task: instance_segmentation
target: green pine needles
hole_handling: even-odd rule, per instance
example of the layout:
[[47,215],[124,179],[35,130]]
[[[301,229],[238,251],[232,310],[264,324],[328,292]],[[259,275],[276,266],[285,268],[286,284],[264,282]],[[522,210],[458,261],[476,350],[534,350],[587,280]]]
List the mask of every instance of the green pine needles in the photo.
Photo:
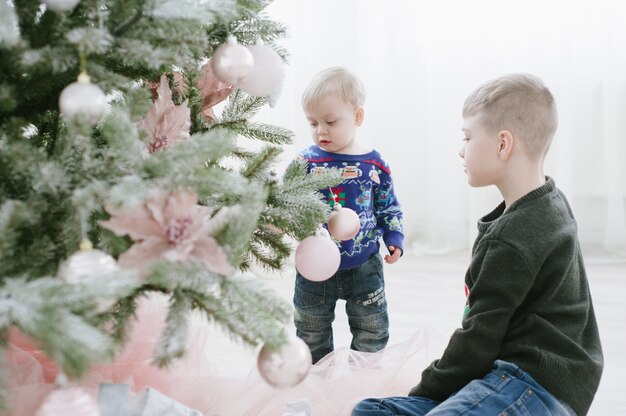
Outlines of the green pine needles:
[[[0,1],[0,357],[9,343],[9,329],[21,331],[69,376],[80,377],[93,363],[110,361],[126,338],[140,298],[157,291],[171,298],[165,328],[155,352],[155,362],[165,366],[184,353],[190,311],[199,310],[238,341],[254,346],[263,342],[275,347],[284,342],[283,328],[291,315],[291,306],[254,280],[237,277],[236,271],[248,269],[253,262],[270,269],[280,269],[293,250],[293,240],[311,235],[319,224],[325,222],[329,209],[317,190],[340,183],[338,171],[309,177],[302,162],[293,162],[281,178],[272,170],[283,145],[291,143],[291,131],[251,120],[267,100],[233,89],[220,115],[207,118],[206,93],[197,83],[204,74],[202,64],[233,33],[244,46],[262,39],[268,46],[285,36],[285,28],[262,14],[267,1],[225,0],[216,2],[160,0],[83,0],[70,12],[49,11],[36,0]],[[88,274],[79,282],[69,283],[58,277],[60,266],[79,250],[80,242],[88,238],[96,248],[120,260],[124,255],[149,237],[115,232],[101,225],[120,211],[147,212],[142,206],[157,191],[168,195],[193,194],[209,222],[202,235],[217,242],[235,273],[226,277],[199,262],[161,258],[142,270],[127,268],[106,275]],[[61,91],[83,71],[108,95],[108,112],[95,126],[67,120],[59,112],[58,102]],[[146,113],[160,110],[172,112],[159,114],[182,125],[178,132],[150,135]],[[167,229],[166,239],[173,243],[184,237],[187,218]],[[265,143],[258,151],[242,145],[239,136]],[[163,73],[172,102],[165,100],[162,89],[155,89]],[[153,109],[153,100],[159,100],[166,110]]]

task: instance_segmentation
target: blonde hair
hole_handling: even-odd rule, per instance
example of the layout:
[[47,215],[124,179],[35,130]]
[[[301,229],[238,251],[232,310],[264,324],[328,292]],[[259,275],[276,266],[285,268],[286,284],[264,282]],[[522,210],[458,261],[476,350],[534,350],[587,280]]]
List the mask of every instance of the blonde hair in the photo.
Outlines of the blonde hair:
[[302,97],[302,108],[308,109],[324,96],[335,96],[352,105],[356,108],[364,104],[366,96],[366,91],[364,85],[354,74],[342,67],[332,67],[321,71],[314,77],[305,90]]
[[503,76],[485,83],[479,87],[466,98],[463,109],[463,116],[470,116],[480,114],[480,119],[484,126],[491,132],[508,130],[522,141],[529,156],[534,157],[543,157],[547,152],[553,137],[557,128],[558,118],[554,97],[549,90],[538,77],[529,74],[517,73]]

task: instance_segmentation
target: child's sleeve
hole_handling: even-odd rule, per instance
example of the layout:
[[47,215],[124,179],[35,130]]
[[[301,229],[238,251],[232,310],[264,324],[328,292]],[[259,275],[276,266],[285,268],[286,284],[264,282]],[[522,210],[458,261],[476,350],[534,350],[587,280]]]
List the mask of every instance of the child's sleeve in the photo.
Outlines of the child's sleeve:
[[392,246],[400,248],[404,254],[403,242],[404,238],[402,221],[403,216],[400,204],[396,195],[390,170],[386,164],[384,163],[378,171],[378,174],[380,183],[374,187],[374,211],[378,225],[383,231],[383,240],[386,246]]

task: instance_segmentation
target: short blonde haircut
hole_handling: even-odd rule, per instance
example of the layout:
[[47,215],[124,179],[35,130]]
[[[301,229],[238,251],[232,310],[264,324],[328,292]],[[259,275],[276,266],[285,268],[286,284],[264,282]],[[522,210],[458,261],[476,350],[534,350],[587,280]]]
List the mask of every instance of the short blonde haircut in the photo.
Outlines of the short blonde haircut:
[[302,97],[302,106],[305,110],[310,108],[321,98],[325,96],[335,96],[347,103],[351,104],[356,108],[365,104],[366,92],[364,85],[354,74],[342,67],[332,67],[321,71],[314,77],[305,90]]
[[517,73],[503,76],[485,83],[470,94],[465,101],[463,109],[463,116],[480,115],[480,120],[490,133],[508,130],[523,142],[528,155],[532,157],[544,157],[550,146],[553,137],[557,128],[558,118],[554,97],[549,90],[538,77],[529,74]]

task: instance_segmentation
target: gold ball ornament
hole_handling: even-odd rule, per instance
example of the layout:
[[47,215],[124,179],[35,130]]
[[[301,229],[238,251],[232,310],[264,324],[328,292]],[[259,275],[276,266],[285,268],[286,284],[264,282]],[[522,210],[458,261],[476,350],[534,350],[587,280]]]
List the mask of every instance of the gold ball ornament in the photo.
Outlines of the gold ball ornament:
[[254,65],[254,59],[252,54],[249,49],[242,45],[238,44],[236,39],[233,35],[229,35],[226,43],[217,48],[210,60],[213,71],[217,78],[224,83],[231,85],[237,84],[248,75],[249,75]]
[[358,233],[360,229],[360,220],[358,214],[350,208],[343,207],[337,203],[334,206],[333,211],[330,215],[327,223],[329,232],[331,236],[338,240],[345,241],[354,238]]
[[77,387],[70,387],[68,388],[60,388],[53,391],[48,395],[36,414],[36,416],[100,416],[100,411],[96,402],[84,389]]
[[106,96],[102,90],[97,86],[91,83],[89,78],[86,74],[82,73],[79,77],[77,82],[70,84],[64,88],[59,97],[59,108],[61,113],[66,120],[81,120],[93,125],[97,123],[102,117],[106,111],[107,107]]
[[312,363],[312,358],[309,348],[304,341],[294,335],[288,335],[286,343],[275,351],[264,345],[259,352],[257,359],[257,367],[262,378],[270,385],[278,389],[284,389],[292,387],[300,383],[309,373]]
[[339,250],[336,244],[330,237],[327,230],[320,227],[313,236],[308,237],[301,241],[296,249],[295,260],[296,270],[304,277],[309,280],[318,282],[326,280],[332,277],[337,271],[339,267],[341,259]]
[[42,1],[46,6],[46,7],[56,12],[64,12],[73,10],[80,0],[44,0]]

